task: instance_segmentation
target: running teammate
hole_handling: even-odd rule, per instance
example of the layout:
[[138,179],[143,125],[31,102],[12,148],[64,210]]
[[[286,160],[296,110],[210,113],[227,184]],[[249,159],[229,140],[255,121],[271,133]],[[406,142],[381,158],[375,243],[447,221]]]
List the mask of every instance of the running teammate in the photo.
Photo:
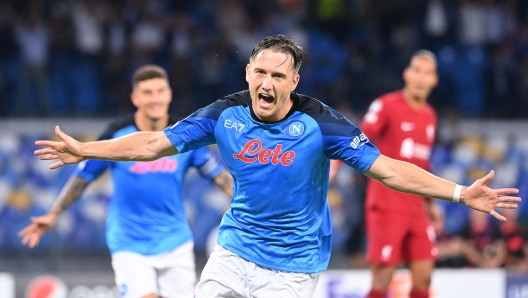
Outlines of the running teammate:
[[336,111],[317,100],[294,92],[300,78],[298,72],[305,52],[289,37],[275,34],[259,41],[253,50],[245,72],[249,90],[238,92],[215,102],[161,132],[142,132],[107,141],[82,143],[65,134],[56,126],[55,131],[62,141],[37,141],[35,145],[47,147],[34,151],[43,160],[60,159],[49,167],[55,169],[65,164],[81,162],[86,159],[123,160],[152,160],[165,156],[193,150],[209,144],[216,143],[234,179],[234,191],[231,207],[224,215],[219,229],[218,244],[205,266],[196,290],[196,298],[229,297],[311,297],[318,281],[320,271],[327,269],[331,250],[331,225],[327,197],[330,159],[340,159],[348,165],[394,189],[423,196],[458,201],[478,210],[490,213],[501,220],[505,220],[494,208],[516,208],[520,198],[506,196],[518,192],[517,189],[490,189],[485,185],[494,176],[492,172],[469,187],[463,187],[439,178],[411,164],[383,156],[361,131]]
[[[186,219],[181,189],[185,174],[190,167],[197,168],[202,177],[210,180],[231,197],[232,193],[232,178],[214,158],[206,146],[190,152],[174,156],[167,156],[151,162],[120,162],[93,160],[82,161],[62,191],[47,215],[31,219],[33,223],[19,233],[23,243],[35,248],[44,233],[54,226],[60,214],[78,199],[89,184],[96,179],[107,169],[111,170],[115,191],[110,201],[107,216],[106,239],[112,258],[112,264],[115,274],[116,284],[122,297],[193,297],[196,278],[192,235]],[[140,131],[148,134],[162,130],[177,122],[169,116],[168,109],[172,96],[166,72],[159,66],[147,65],[138,69],[133,76],[131,100],[137,108],[135,114],[114,121],[101,136],[101,140],[115,139]]]
[[[434,229],[429,222],[428,214],[436,221],[438,212],[435,201],[411,194],[396,192],[375,181],[370,180],[367,187],[366,204],[367,242],[367,258],[372,274],[372,287],[367,297],[372,298],[385,298],[396,267],[401,263],[408,263],[412,276],[413,286],[410,293],[410,298],[427,298],[437,250],[434,246]],[[405,161],[429,171],[429,160],[434,142],[437,123],[436,112],[427,102],[429,94],[437,84],[436,63],[435,55],[431,51],[422,50],[414,54],[403,74],[405,85],[402,90],[383,95],[372,103],[360,126],[361,129],[374,144],[388,157]]]

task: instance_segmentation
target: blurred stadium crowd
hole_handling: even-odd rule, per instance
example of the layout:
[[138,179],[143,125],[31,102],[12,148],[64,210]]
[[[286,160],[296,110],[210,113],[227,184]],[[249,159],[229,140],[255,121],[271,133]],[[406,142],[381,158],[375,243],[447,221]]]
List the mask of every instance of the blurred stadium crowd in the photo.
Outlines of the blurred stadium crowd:
[[302,77],[298,91],[321,99],[333,106],[348,106],[359,115],[377,95],[401,87],[401,71],[414,51],[421,48],[432,49],[439,57],[440,84],[433,97],[433,104],[440,109],[453,109],[464,116],[521,117],[528,116],[528,2],[520,0],[278,0],[261,1],[241,0],[179,0],[115,0],[5,0],[0,3],[0,112],[3,116],[113,116],[130,111],[132,107],[128,99],[130,75],[137,67],[146,63],[160,64],[168,70],[174,90],[173,114],[184,115],[224,95],[246,88],[242,71],[253,45],[264,36],[279,33],[290,35],[309,52],[301,71]]
[[[429,48],[438,55],[440,83],[430,100],[442,115],[458,115],[464,118],[528,118],[528,0],[276,0],[262,1],[240,0],[148,0],[45,0],[2,0],[0,6],[0,117],[112,117],[134,111],[129,98],[131,73],[145,63],[157,63],[168,70],[174,94],[171,112],[182,117],[226,94],[247,88],[243,71],[253,45],[263,36],[278,33],[290,35],[307,50],[308,56],[301,69],[301,80],[297,91],[314,96],[336,107],[355,123],[375,97],[385,92],[402,88],[401,73],[412,53],[419,48]],[[0,139],[0,252],[27,252],[16,233],[29,222],[29,217],[44,214],[72,171],[73,166],[51,171],[33,155],[34,141],[42,137],[29,134],[5,134]],[[503,224],[470,213],[464,205],[444,204],[445,224],[435,228],[439,237],[440,267],[491,267],[528,268],[528,245],[522,223],[528,222],[528,206],[523,202],[518,214],[507,214],[512,220]],[[456,119],[448,119],[433,153],[432,172],[466,185],[491,169],[498,170],[496,184],[502,187],[519,187],[523,198],[528,198],[528,139],[494,135],[457,136]],[[76,251],[105,251],[104,227],[106,208],[112,186],[107,176],[94,185],[62,218],[58,226],[36,250],[43,252],[58,248]],[[361,254],[365,244],[362,238],[350,244],[351,228],[360,225],[364,181],[350,169],[342,169],[329,195],[333,216],[335,250]],[[198,249],[206,252],[208,238],[227,207],[217,191],[191,172],[185,192],[189,217]],[[92,138],[99,133],[95,131],[82,138]]]

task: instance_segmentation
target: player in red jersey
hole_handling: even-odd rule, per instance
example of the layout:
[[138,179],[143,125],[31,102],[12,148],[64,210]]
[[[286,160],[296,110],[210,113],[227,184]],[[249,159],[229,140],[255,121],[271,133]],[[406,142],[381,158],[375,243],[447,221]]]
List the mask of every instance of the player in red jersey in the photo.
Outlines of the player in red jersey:
[[[370,266],[373,279],[368,298],[385,298],[396,267],[402,263],[408,263],[412,276],[413,287],[410,294],[411,298],[427,298],[435,257],[437,252],[434,243],[434,231],[430,223],[429,214],[432,220],[439,218],[434,200],[417,198],[413,195],[394,191],[373,180],[369,179],[366,196],[367,260]],[[371,105],[361,124],[361,129],[382,153],[392,158],[409,162],[429,171],[429,160],[435,137],[437,119],[435,111],[427,102],[429,94],[437,84],[436,61],[435,55],[431,51],[421,50],[414,54],[403,74],[405,85],[403,90],[388,93],[375,100]]]

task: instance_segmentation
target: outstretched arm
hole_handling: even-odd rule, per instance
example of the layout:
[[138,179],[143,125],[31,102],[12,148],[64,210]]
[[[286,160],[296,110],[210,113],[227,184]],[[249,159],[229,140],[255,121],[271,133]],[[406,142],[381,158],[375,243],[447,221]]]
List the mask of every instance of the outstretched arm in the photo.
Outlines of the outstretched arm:
[[83,143],[76,140],[64,133],[56,125],[55,132],[62,141],[56,142],[47,140],[34,142],[38,146],[43,146],[48,148],[36,150],[34,154],[39,155],[41,160],[52,160],[59,159],[59,161],[50,166],[50,169],[54,169],[66,164],[77,163],[87,159],[109,160],[116,161],[149,161],[157,159],[161,157],[178,154],[177,151],[163,132],[139,132],[131,134],[118,138],[104,141],[90,142]]
[[[382,183],[393,190],[430,198],[436,198],[452,202],[457,184],[440,178],[416,166],[409,163],[389,158],[385,156],[380,155],[365,174],[369,177]],[[518,189],[513,188],[495,189],[490,189],[486,184],[495,176],[493,171],[484,177],[475,181],[470,187],[462,187],[459,202],[473,209],[484,212],[489,213],[501,221],[507,220],[493,209],[495,208],[515,209],[522,198],[509,196],[507,195],[519,193]]]
[[38,217],[32,217],[31,220],[32,223],[19,232],[19,237],[22,237],[22,244],[27,245],[31,248],[35,247],[39,244],[40,240],[45,233],[54,227],[59,215],[75,202],[76,202],[89,184],[89,182],[82,178],[77,176],[72,176],[62,190],[57,199],[46,215]]
[[230,198],[232,198],[233,194],[233,179],[231,175],[225,170],[224,170],[218,174],[214,179],[213,177],[213,183],[219,188]]

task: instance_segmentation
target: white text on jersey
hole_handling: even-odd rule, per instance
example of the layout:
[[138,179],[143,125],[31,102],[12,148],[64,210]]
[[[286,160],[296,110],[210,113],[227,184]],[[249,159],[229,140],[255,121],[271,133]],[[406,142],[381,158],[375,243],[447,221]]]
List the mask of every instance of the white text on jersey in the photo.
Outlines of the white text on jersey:
[[244,129],[245,125],[244,124],[240,124],[234,121],[227,119],[226,119],[224,123],[224,127],[225,127],[229,129],[234,129],[239,132],[240,132]]

